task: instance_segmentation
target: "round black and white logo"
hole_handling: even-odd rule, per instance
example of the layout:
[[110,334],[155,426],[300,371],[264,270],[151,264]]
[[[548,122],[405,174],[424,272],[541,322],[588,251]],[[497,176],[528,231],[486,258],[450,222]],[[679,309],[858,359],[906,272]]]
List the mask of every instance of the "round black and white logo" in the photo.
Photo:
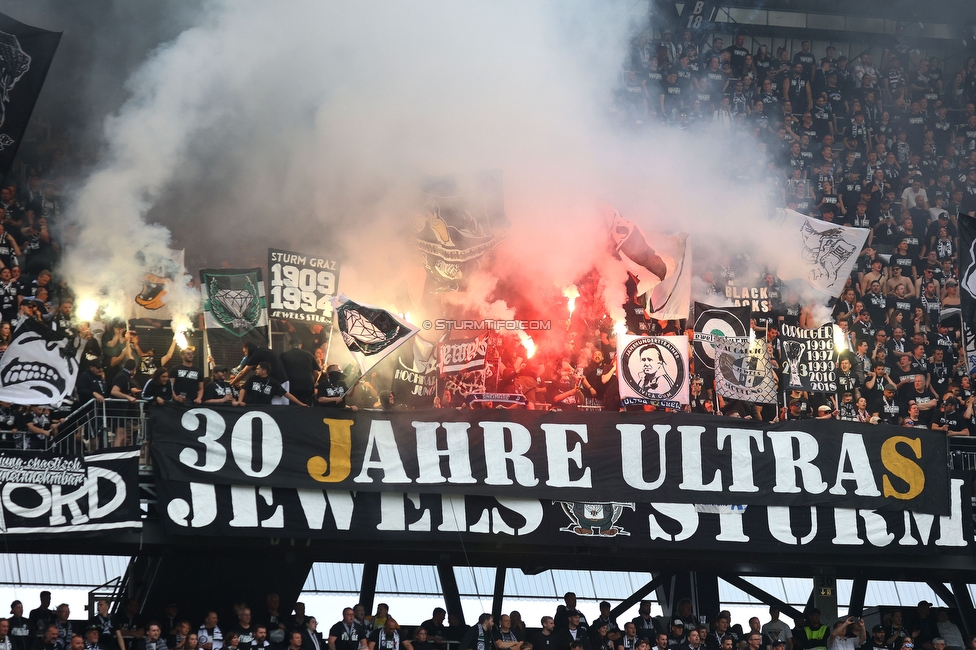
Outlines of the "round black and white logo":
[[620,361],[625,382],[636,393],[649,399],[662,400],[669,400],[678,395],[685,383],[685,365],[679,350],[664,338],[642,337],[631,342],[623,350]]
[[719,308],[709,308],[703,310],[696,315],[693,344],[696,358],[696,363],[701,360],[710,371],[715,369],[715,349],[713,343],[715,337],[747,337],[749,324],[743,322],[741,318],[730,310]]

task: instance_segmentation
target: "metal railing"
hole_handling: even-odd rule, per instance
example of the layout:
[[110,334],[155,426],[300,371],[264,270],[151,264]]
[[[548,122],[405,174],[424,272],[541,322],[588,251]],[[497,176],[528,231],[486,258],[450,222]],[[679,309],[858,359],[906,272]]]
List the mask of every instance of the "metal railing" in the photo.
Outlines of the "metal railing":
[[132,446],[145,446],[148,442],[148,419],[146,413],[146,403],[111,398],[99,401],[93,399],[71,412],[58,427],[56,432],[46,440],[26,429],[0,429],[0,446],[9,449],[55,453],[60,455],[79,456],[96,450]]
[[954,436],[949,439],[949,468],[955,470],[976,470],[976,437],[964,436]]

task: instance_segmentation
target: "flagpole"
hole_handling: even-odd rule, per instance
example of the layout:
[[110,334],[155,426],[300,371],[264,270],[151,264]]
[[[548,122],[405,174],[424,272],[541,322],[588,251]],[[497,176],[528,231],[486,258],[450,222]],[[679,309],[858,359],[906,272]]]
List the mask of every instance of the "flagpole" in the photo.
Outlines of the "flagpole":
[[323,371],[327,370],[329,357],[331,349],[331,344],[333,339],[335,319],[335,310],[333,307],[333,314],[330,320],[329,337],[327,344],[327,348],[325,354],[324,361],[326,368],[323,368]]

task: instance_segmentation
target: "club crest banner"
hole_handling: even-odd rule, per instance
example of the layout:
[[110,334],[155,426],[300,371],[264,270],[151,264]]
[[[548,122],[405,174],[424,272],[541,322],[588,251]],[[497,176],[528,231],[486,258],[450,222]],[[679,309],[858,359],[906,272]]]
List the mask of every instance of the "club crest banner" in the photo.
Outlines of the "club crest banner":
[[266,328],[268,324],[267,305],[261,268],[252,269],[202,269],[200,275],[206,329],[211,330],[222,330],[240,339],[257,329]]
[[765,404],[776,404],[777,392],[776,379],[765,341],[758,339],[752,341],[736,339],[717,338],[713,343],[716,351],[715,374],[716,392],[725,398]]
[[648,337],[629,335],[617,335],[617,373],[621,400],[627,400],[627,404],[658,403],[667,406],[688,404],[689,389],[688,356],[688,338],[681,336]]

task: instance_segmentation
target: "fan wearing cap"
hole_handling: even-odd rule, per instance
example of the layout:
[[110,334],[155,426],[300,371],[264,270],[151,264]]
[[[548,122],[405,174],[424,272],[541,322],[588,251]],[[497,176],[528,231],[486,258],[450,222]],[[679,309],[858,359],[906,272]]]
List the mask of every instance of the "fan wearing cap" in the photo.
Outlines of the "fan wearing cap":
[[271,405],[273,397],[282,397],[299,406],[308,406],[289,392],[277,381],[270,376],[271,366],[268,362],[262,361],[256,365],[254,376],[248,379],[240,390],[237,406],[254,405]]
[[826,650],[826,645],[830,635],[830,629],[820,621],[821,613],[817,607],[806,610],[802,627],[798,627],[795,631],[794,638],[794,648],[798,646],[803,650]]
[[229,369],[225,366],[214,367],[212,380],[204,387],[203,396],[203,402],[207,404],[229,404],[236,405],[237,401],[237,392],[227,380]]
[[97,624],[91,623],[86,628],[84,638],[84,650],[105,650],[99,643],[101,629]]
[[686,632],[684,622],[680,616],[672,616],[670,620],[668,639],[668,647],[672,649],[678,648],[686,639]]
[[970,436],[971,432],[969,427],[973,411],[973,396],[966,399],[965,408],[956,397],[950,397],[944,401],[941,414],[932,424],[932,429],[943,431],[947,437],[962,436]]
[[345,377],[337,364],[330,364],[325,372],[321,374],[315,387],[315,405],[323,407],[337,409],[345,408],[346,404],[345,399],[349,392],[343,381]]
[[879,625],[875,625],[872,629],[871,637],[866,641],[860,650],[891,650],[890,646],[886,643],[884,626]]

